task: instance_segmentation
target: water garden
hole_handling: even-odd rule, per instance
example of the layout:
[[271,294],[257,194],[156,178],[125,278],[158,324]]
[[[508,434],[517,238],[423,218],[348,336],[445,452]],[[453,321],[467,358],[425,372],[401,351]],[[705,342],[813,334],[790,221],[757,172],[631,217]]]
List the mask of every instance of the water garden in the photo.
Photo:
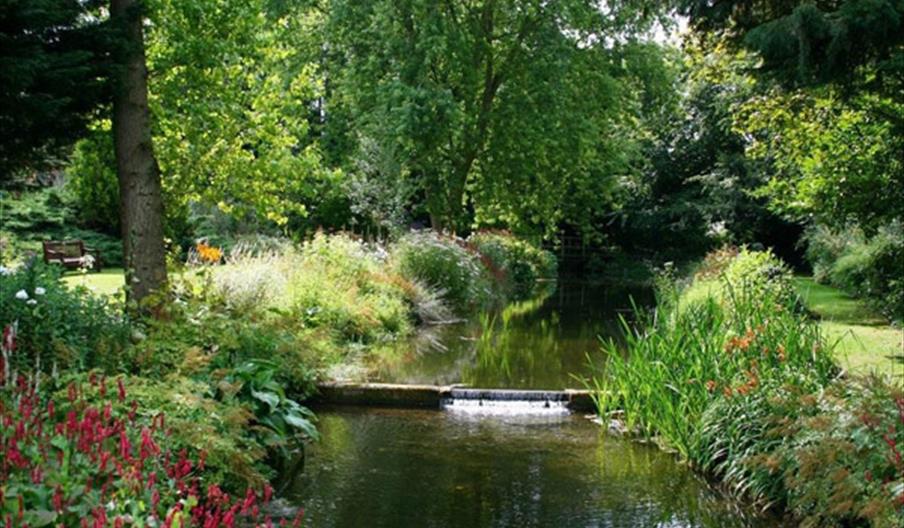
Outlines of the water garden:
[[0,527],[424,526],[897,527],[904,525],[904,268],[904,10],[896,1],[766,2],[421,1],[44,0],[0,5]]

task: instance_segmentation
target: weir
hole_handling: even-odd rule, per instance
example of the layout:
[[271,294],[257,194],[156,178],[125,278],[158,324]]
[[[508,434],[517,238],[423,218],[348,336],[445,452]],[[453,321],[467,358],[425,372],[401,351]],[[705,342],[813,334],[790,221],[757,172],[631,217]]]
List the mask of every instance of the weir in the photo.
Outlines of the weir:
[[416,385],[378,383],[325,382],[318,384],[318,393],[313,399],[314,403],[382,407],[483,411],[487,413],[495,411],[503,413],[520,412],[593,412],[595,408],[589,391],[569,389],[559,391],[545,390],[489,389],[454,386]]

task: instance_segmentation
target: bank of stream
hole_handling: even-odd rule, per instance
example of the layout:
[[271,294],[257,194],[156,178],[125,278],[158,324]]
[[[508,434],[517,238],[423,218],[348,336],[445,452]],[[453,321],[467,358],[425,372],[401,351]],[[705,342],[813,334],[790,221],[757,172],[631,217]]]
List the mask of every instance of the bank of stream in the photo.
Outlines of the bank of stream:
[[[559,411],[512,407],[499,409],[475,407],[439,411],[341,407],[317,408],[322,439],[308,448],[304,471],[291,481],[287,496],[306,510],[306,526],[337,527],[466,526],[470,527],[549,526],[772,527],[781,523],[725,496],[671,456],[654,447],[606,435],[601,427],[582,416]],[[630,312],[631,303],[651,304],[652,292],[564,282],[534,301],[512,305],[501,313],[481,315],[471,322],[435,329],[434,333],[411,340],[374,367],[371,381],[449,385],[457,383],[486,388],[553,389],[578,386],[594,371],[586,356],[598,350],[599,337],[619,339],[618,314]]]

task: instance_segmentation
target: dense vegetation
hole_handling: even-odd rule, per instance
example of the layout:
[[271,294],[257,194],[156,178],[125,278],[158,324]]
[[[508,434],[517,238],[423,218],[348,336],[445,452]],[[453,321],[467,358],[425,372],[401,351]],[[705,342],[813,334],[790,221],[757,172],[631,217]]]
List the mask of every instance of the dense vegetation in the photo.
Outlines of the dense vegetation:
[[[265,524],[265,516],[251,509],[277,472],[286,469],[299,456],[300,440],[317,438],[314,415],[299,403],[312,394],[317,377],[366,375],[367,363],[395,341],[410,336],[418,325],[444,322],[536,290],[538,278],[555,276],[555,260],[548,254],[501,232],[477,234],[478,243],[422,231],[387,246],[366,243],[346,235],[318,235],[298,248],[285,241],[238,245],[227,252],[203,243],[193,249],[155,318],[127,316],[116,297],[99,296],[82,287],[67,287],[58,269],[34,260],[2,271],[0,317],[4,324],[0,375],[0,412],[4,413],[4,447],[14,451],[0,466],[4,496],[13,500],[0,503],[0,513],[14,515],[27,510],[29,523],[106,515],[112,524],[121,513],[162,521],[178,515],[181,507],[201,527],[207,518],[255,517]],[[95,511],[98,499],[115,497],[118,510]],[[137,486],[155,474],[169,476],[158,488]],[[77,465],[64,471],[55,455],[70,453]],[[221,493],[243,493],[250,486],[245,502],[235,502]],[[195,500],[176,501],[186,489]],[[493,248],[485,255],[477,250],[482,246]],[[97,468],[98,457],[109,460]]]
[[[535,294],[537,282],[565,272],[625,281],[649,279],[655,267],[685,269],[707,256],[690,285],[662,282],[656,315],[629,332],[627,357],[607,345],[610,366],[600,384],[600,407],[624,412],[625,423],[762,502],[781,504],[812,523],[893,523],[900,519],[900,470],[900,393],[877,380],[841,379],[827,339],[791,291],[791,268],[871,303],[892,325],[904,322],[904,9],[901,0],[674,0],[598,1],[260,0],[11,0],[0,2],[0,320],[4,330],[2,420],[67,427],[60,412],[33,413],[69,387],[92,387],[69,402],[86,427],[112,428],[130,443],[147,430],[147,443],[206,463],[183,486],[214,482],[234,493],[258,489],[292,454],[295,439],[317,436],[311,416],[302,404],[318,375],[355,375],[388,345],[415,332],[419,325],[450,321]],[[105,298],[63,284],[59,271],[35,262],[42,240],[79,238],[99,251],[107,267],[122,268],[124,295]],[[142,420],[96,415],[105,405],[103,380],[120,375]],[[35,457],[0,472],[7,480],[56,471],[50,458]],[[50,517],[90,513],[48,502],[37,487],[19,495]],[[26,430],[13,439],[65,451],[77,434],[43,435]],[[211,491],[195,512],[232,512],[234,503]],[[168,496],[152,507],[163,520],[176,508]],[[148,418],[159,415],[176,425],[170,435]],[[841,453],[828,465],[810,464],[829,450]],[[24,506],[5,501],[0,511],[15,516]],[[117,493],[137,493],[132,482],[116,482]],[[715,251],[726,244],[767,250]]]
[[899,450],[904,440],[904,395],[900,389],[879,378],[841,378],[829,345],[816,323],[802,311],[785,266],[769,253],[727,249],[709,254],[689,282],[680,283],[672,276],[661,280],[657,310],[628,333],[626,353],[610,341],[605,347],[606,373],[595,381],[598,407],[603,416],[615,418],[620,429],[652,439],[724,482],[732,491],[771,506],[782,506],[809,526],[831,526],[849,523],[881,527],[899,526],[904,517],[904,468]]

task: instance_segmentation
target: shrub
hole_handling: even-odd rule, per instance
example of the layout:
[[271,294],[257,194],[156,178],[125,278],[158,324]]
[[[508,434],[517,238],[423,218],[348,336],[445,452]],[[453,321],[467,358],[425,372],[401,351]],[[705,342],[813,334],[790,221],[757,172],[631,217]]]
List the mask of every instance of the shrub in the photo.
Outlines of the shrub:
[[900,526],[904,518],[904,464],[901,447],[904,443],[904,394],[880,379],[837,379],[838,371],[815,324],[799,311],[784,272],[772,256],[741,250],[723,250],[704,261],[691,285],[682,290],[667,280],[660,293],[661,302],[655,314],[642,317],[638,328],[627,327],[625,354],[612,343],[605,345],[608,360],[604,375],[595,380],[600,413],[622,413],[627,427],[676,451],[695,466],[727,483],[733,491],[769,505],[782,505],[808,526],[844,526],[865,524],[876,527]]
[[459,314],[465,314],[470,310],[487,306],[491,301],[491,281],[488,271],[481,263],[478,255],[465,248],[462,241],[432,232],[425,231],[407,234],[392,249],[393,266],[404,277],[412,281],[418,281],[439,292],[443,299]]
[[72,193],[74,205],[82,222],[88,227],[105,231],[110,234],[116,234],[120,232],[119,186],[116,168],[113,139],[109,122],[102,122],[93,126],[87,137],[76,143],[66,172],[68,177],[66,186]]
[[855,378],[837,382],[824,388],[807,383],[774,383],[758,391],[715,402],[704,416],[705,468],[730,484],[733,488],[768,504],[781,504],[796,515],[804,526],[867,525],[877,527],[898,527],[904,522],[904,462],[901,458],[901,447],[904,443],[904,394],[877,378]]
[[872,237],[866,237],[859,229],[851,228],[837,233],[821,227],[811,229],[807,236],[807,256],[813,267],[815,280],[829,283],[854,295],[867,299],[892,320],[904,321],[904,277],[901,272],[901,264],[904,260],[904,229],[900,222],[894,222],[881,228]]
[[87,369],[97,367],[114,368],[119,364],[121,355],[128,343],[130,328],[119,307],[111,304],[110,298],[94,296],[83,287],[69,288],[60,279],[60,269],[33,261],[12,270],[6,269],[0,283],[0,325],[13,327],[18,337],[18,349],[11,361],[13,368],[23,369],[35,366],[47,372],[56,369]]
[[288,298],[293,316],[308,326],[330,329],[342,340],[369,343],[393,339],[410,334],[413,329],[412,305],[414,297],[412,293],[417,285],[400,277],[387,267],[388,255],[381,247],[368,245],[344,235],[329,236],[318,234],[302,248],[299,265],[293,268],[288,289]]
[[175,448],[172,444],[174,425],[168,421],[165,413],[144,408],[135,400],[128,401],[127,387],[121,380],[107,392],[103,381],[95,381],[90,389],[98,398],[94,401],[87,400],[78,386],[71,385],[62,401],[47,397],[21,378],[15,387],[0,387],[0,422],[11,425],[0,430],[0,479],[3,483],[4,495],[0,501],[0,516],[7,525],[32,526],[61,525],[123,526],[127,524],[165,526],[235,526],[237,521],[262,526],[270,522],[261,515],[260,507],[270,501],[272,489],[265,484],[261,493],[249,488],[245,494],[232,497],[221,490],[217,483],[207,479],[205,454],[195,458],[185,449]]
[[122,246],[118,237],[101,232],[82,228],[71,194],[66,188],[50,188],[34,192],[21,193],[11,200],[6,198],[4,191],[0,191],[3,223],[0,229],[0,261],[9,263],[24,257],[29,253],[41,255],[41,242],[45,240],[81,239],[88,245],[99,250],[105,266],[121,266],[123,255]]
[[535,293],[538,279],[555,279],[557,270],[556,260],[552,253],[538,248],[505,232],[491,231],[482,231],[468,237],[468,243],[484,257],[483,261],[500,283],[505,293],[514,299],[526,299]]
[[769,251],[753,251],[746,248],[725,247],[708,254],[695,273],[692,281],[680,294],[679,303],[685,306],[698,301],[707,302],[711,299],[728,310],[735,310],[743,306],[734,296],[740,292],[750,299],[762,296],[772,299],[791,310],[800,310],[799,299],[791,283],[792,274],[785,264]]

